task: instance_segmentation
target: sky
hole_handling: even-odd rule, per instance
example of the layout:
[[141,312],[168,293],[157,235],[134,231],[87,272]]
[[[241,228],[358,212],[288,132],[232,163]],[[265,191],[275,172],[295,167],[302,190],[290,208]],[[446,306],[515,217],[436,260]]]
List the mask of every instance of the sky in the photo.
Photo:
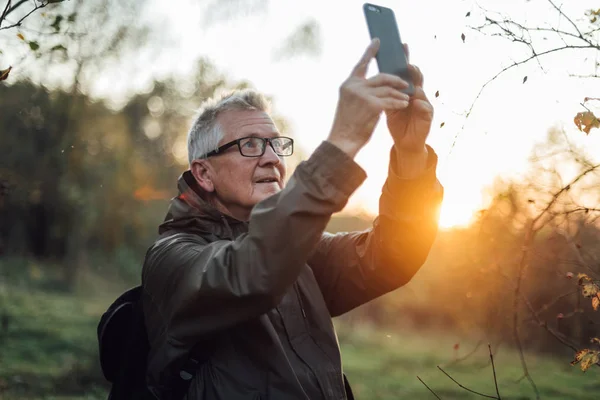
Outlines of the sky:
[[[446,191],[439,225],[443,228],[468,223],[474,213],[486,205],[485,189],[499,176],[518,178],[527,168],[529,156],[536,143],[542,142],[551,127],[564,127],[572,141],[589,149],[600,149],[600,132],[587,136],[575,128],[572,117],[584,110],[580,104],[586,96],[600,97],[600,79],[569,78],[569,73],[591,74],[599,52],[569,51],[558,52],[541,60],[543,71],[536,61],[510,70],[488,85],[466,120],[465,115],[483,85],[505,66],[528,55],[526,48],[500,38],[483,35],[468,27],[483,23],[480,5],[532,26],[555,21],[565,30],[570,29],[567,21],[559,21],[549,2],[540,0],[473,1],[463,0],[379,0],[376,4],[394,9],[402,40],[410,45],[411,63],[419,66],[425,77],[425,90],[435,108],[435,117],[428,141],[439,156],[437,175]],[[114,94],[121,88],[136,86],[143,89],[153,76],[184,75],[191,72],[198,57],[206,57],[231,79],[248,81],[257,89],[273,97],[275,110],[289,121],[298,146],[308,155],[328,136],[336,106],[339,86],[346,78],[370,41],[360,1],[350,0],[325,1],[249,0],[243,4],[255,5],[255,12],[243,12],[223,21],[208,24],[207,1],[179,0],[149,0],[146,12],[141,18],[159,25],[164,31],[164,39],[150,44],[155,58],[140,74],[100,77],[94,90],[100,95]],[[371,140],[355,159],[367,172],[368,178],[352,197],[346,211],[376,213],[380,191],[386,177],[392,141],[382,118]],[[321,40],[321,53],[277,60],[273,53],[295,28],[310,19],[318,21]],[[597,5],[597,1],[580,0],[564,2],[566,13],[583,18],[583,11]],[[378,72],[374,60],[367,73],[370,77]],[[550,39],[539,43],[550,46],[562,43]]]

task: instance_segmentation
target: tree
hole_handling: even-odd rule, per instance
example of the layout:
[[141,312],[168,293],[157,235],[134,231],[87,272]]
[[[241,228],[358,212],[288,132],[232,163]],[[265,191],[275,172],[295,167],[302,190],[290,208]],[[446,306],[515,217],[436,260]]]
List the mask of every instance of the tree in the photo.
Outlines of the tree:
[[[483,23],[474,22],[467,24],[470,28],[482,34],[505,39],[522,48],[523,52],[519,59],[512,61],[491,76],[482,86],[465,114],[465,121],[471,115],[478,100],[487,87],[508,71],[532,62],[536,62],[541,70],[545,72],[544,61],[549,56],[560,54],[572,54],[576,52],[576,56],[562,58],[575,71],[575,63],[583,60],[587,63],[588,73],[571,73],[570,77],[585,79],[595,79],[600,78],[598,71],[600,67],[600,63],[597,58],[600,51],[600,45],[598,33],[600,29],[600,9],[581,10],[582,15],[572,15],[574,11],[564,11],[565,4],[572,5],[572,3],[559,4],[554,0],[546,0],[538,4],[538,13],[548,12],[553,13],[556,18],[550,18],[538,25],[529,25],[526,20],[511,17],[501,12],[486,9],[478,5],[476,9],[465,14],[468,20],[483,21]],[[574,117],[574,121],[578,128],[588,134],[590,129],[600,127],[600,122],[595,114],[586,104],[589,98],[585,98],[581,105],[583,110]],[[464,123],[462,129],[456,133],[452,148],[464,127]],[[523,83],[527,82],[528,76],[523,76]]]

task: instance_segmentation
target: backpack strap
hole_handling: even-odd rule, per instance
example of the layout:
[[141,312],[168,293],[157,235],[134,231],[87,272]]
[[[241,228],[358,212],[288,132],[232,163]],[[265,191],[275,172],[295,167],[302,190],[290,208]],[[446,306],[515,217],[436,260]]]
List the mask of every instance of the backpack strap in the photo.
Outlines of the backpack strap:
[[349,383],[346,375],[344,374],[343,373],[344,385],[347,397],[347,400],[355,400],[352,390]]

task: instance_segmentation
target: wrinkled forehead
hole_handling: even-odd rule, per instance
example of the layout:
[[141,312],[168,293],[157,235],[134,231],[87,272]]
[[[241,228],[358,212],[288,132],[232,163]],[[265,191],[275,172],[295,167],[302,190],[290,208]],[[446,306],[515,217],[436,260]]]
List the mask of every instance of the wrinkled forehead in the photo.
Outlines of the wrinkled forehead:
[[248,136],[271,137],[278,136],[279,132],[272,119],[267,113],[260,111],[233,110],[224,112],[219,115],[218,121],[223,131],[224,135],[222,142],[226,142]]

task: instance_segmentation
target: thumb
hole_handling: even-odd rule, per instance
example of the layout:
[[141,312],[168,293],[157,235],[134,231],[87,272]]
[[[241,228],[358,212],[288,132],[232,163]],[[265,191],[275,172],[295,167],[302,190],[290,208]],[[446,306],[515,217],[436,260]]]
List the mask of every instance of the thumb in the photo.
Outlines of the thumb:
[[379,49],[380,45],[380,40],[377,38],[372,39],[372,40],[359,61],[352,71],[351,76],[358,77],[365,77],[367,71],[368,65],[371,60],[377,53]]

